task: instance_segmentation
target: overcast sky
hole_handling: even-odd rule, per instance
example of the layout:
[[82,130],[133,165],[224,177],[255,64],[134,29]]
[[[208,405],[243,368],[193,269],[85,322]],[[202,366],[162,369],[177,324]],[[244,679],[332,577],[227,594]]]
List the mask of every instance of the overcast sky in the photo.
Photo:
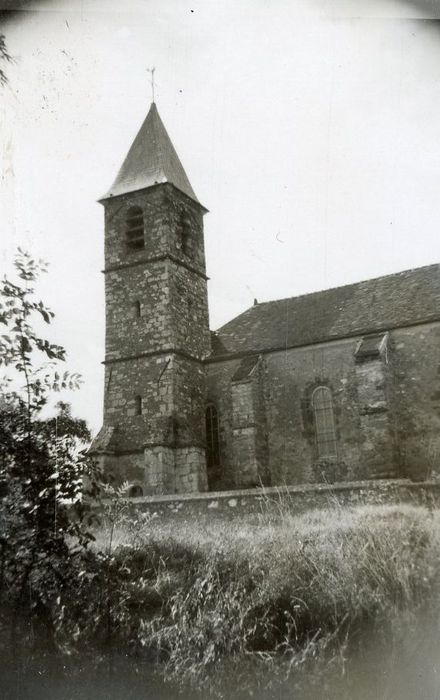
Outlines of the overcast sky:
[[162,118],[200,201],[210,210],[205,222],[211,325],[215,329],[254,302],[292,296],[440,261],[440,22],[437,2],[400,2],[389,0],[124,0],[61,0],[30,3],[27,10],[3,17],[1,30],[17,63],[7,67],[11,85],[1,92],[2,191],[1,195],[2,267],[7,270],[15,247],[21,245],[50,262],[50,271],[39,291],[57,314],[52,336],[67,347],[69,369],[82,372],[85,382],[80,393],[69,397],[77,414],[87,418],[95,431],[100,426],[102,399],[102,361],[104,352],[103,261],[103,208],[95,201],[109,188],[150,105],[148,67],[156,66],[156,101]]

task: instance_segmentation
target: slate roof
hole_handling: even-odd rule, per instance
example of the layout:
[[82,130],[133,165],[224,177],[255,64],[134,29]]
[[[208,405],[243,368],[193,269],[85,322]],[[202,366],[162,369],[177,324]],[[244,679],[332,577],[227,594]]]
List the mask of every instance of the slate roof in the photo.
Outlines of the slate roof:
[[231,381],[241,381],[250,379],[254,370],[258,363],[258,355],[251,355],[243,358],[233,376]]
[[381,333],[380,334],[365,336],[360,342],[355,352],[355,357],[358,362],[373,359],[379,357],[386,347],[387,334]]
[[195,201],[198,201],[182,165],[160,117],[156,106],[153,101],[147,116],[134,140],[111,188],[101,199],[112,197],[152,186],[160,183],[169,182]]
[[211,359],[237,353],[256,353],[274,349],[307,345],[339,338],[378,332],[398,327],[404,327],[440,319],[440,264],[435,264],[357,283],[291,298],[256,304],[223,326],[216,332]]
[[91,455],[99,453],[113,452],[117,445],[116,430],[114,427],[104,425],[93,439],[92,444],[88,452]]

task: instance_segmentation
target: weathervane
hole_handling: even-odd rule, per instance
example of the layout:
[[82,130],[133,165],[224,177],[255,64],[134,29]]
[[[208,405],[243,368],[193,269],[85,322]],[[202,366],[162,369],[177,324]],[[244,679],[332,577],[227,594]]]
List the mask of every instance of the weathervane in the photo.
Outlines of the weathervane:
[[147,68],[147,71],[151,73],[151,83],[152,99],[153,104],[155,101],[155,84],[154,79],[155,67],[151,68],[152,69]]

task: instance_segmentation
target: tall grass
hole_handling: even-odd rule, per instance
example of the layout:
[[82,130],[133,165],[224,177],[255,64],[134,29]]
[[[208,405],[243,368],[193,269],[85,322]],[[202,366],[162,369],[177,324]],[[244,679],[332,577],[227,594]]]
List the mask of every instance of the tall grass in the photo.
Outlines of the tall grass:
[[[260,525],[214,522],[201,527],[195,522],[187,525],[161,524],[160,520],[120,528],[114,535],[116,544],[115,559],[127,571],[123,595],[120,587],[112,604],[118,641],[157,661],[159,670],[166,678],[209,694],[232,696],[232,688],[245,690],[290,676],[300,683],[305,671],[334,665],[342,674],[349,650],[360,649],[367,634],[379,643],[392,644],[397,630],[405,629],[405,622],[429,611],[437,613],[440,575],[440,514],[420,507],[379,505],[348,508],[335,507],[294,517],[286,510],[263,519]],[[105,545],[105,533],[97,548]]]

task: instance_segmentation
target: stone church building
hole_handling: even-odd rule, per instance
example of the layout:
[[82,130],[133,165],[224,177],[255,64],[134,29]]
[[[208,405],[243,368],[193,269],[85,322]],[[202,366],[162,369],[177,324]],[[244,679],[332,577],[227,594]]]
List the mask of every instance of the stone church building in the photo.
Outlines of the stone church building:
[[109,192],[101,199],[105,212],[105,268],[106,334],[104,401],[104,424],[91,449],[106,472],[129,484],[133,496],[316,482],[399,477],[426,479],[440,466],[440,265],[436,264],[316,293],[254,305],[215,332],[210,332],[204,247],[203,218],[207,211],[195,194],[153,103]]

